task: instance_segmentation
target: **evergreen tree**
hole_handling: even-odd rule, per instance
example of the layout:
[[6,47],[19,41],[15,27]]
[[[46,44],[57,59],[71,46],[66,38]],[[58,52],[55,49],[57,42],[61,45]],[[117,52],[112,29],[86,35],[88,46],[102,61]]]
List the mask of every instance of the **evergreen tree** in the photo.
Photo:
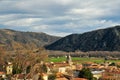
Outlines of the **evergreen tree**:
[[80,71],[78,76],[81,78],[87,78],[89,80],[93,80],[93,75],[90,70],[91,69],[85,68],[84,68]]
[[48,80],[55,80],[56,79],[56,75],[54,74],[52,74],[48,76]]
[[47,69],[48,70],[46,65],[44,64],[40,66],[41,73],[47,73]]

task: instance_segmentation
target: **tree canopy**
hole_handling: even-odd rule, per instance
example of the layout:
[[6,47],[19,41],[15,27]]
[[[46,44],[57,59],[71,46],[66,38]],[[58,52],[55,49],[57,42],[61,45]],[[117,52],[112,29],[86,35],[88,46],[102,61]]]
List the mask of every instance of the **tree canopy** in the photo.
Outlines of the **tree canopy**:
[[90,70],[91,69],[85,68],[83,68],[79,73],[78,77],[79,76],[81,78],[85,78],[89,80],[93,80],[93,75]]

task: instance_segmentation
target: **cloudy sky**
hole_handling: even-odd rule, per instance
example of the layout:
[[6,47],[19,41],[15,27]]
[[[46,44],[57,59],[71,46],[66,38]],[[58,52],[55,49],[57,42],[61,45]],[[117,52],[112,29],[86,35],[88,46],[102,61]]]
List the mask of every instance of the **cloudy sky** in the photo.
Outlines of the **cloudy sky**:
[[110,26],[119,25],[120,23],[120,0],[0,0],[0,28],[11,29],[22,31],[42,32],[44,32],[52,35],[63,36],[73,33],[81,33],[93,30],[110,27]]

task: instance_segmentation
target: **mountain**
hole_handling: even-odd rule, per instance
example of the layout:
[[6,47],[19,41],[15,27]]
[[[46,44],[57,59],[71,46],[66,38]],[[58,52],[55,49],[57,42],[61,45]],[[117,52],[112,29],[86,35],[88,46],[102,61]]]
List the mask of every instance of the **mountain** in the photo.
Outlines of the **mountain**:
[[120,26],[116,26],[108,28],[104,29],[101,29],[89,32],[88,32],[81,34],[72,34],[60,39],[57,41],[47,46],[46,45],[46,49],[53,50],[71,51],[77,51],[75,50],[86,51],[120,51]]
[[48,35],[44,33],[29,32],[24,32],[16,31],[8,29],[0,29],[0,46],[7,48],[8,50],[11,49],[12,51],[13,48],[17,48],[19,47],[17,46],[26,48],[39,47],[43,47],[44,46],[52,43],[59,39],[60,39],[60,37],[52,36]]

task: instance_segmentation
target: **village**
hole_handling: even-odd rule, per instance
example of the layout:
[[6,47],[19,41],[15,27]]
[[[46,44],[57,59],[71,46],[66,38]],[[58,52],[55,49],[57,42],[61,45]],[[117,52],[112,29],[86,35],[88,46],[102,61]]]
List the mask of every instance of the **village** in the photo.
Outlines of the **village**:
[[120,80],[120,0],[0,0],[0,80]]
[[[34,70],[30,71],[29,68],[29,67],[22,72],[18,74],[14,74],[13,76],[13,66],[12,62],[8,62],[4,65],[0,65],[0,80],[119,80],[120,76],[120,69],[118,65],[117,67],[114,63],[106,62],[99,64],[92,62],[89,61],[81,64],[82,63],[79,63],[75,64],[72,60],[71,56],[69,55],[66,56],[66,61],[62,62],[46,62],[42,61],[39,63],[35,64],[32,68]],[[84,72],[80,72],[82,73],[79,72],[83,70],[83,71],[87,70],[87,74],[89,74],[88,77],[84,76]],[[89,77],[92,75],[93,78],[91,78]],[[89,70],[91,72],[89,73]],[[90,74],[90,73],[91,73],[91,75]]]

